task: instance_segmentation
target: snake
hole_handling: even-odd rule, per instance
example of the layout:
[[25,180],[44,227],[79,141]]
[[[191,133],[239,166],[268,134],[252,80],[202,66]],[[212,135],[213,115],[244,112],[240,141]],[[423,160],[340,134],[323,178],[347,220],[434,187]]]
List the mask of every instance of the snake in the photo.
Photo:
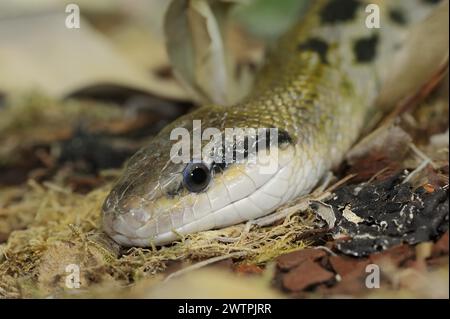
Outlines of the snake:
[[[392,56],[401,49],[411,25],[424,18],[435,1],[425,0],[402,0],[377,1],[373,4],[356,0],[312,0],[307,10],[293,27],[280,37],[274,50],[268,54],[266,62],[257,75],[252,90],[242,101],[230,106],[212,104],[202,106],[182,116],[165,127],[127,161],[123,172],[105,199],[102,209],[102,229],[118,244],[128,247],[162,246],[178,241],[191,234],[234,225],[265,216],[300,196],[310,193],[326,174],[342,162],[346,153],[355,142],[372,116],[377,95],[391,67]],[[173,149],[181,140],[173,138],[173,132],[181,128],[189,137],[200,136],[209,128],[215,128],[214,139],[201,140],[200,146],[214,146],[196,158],[194,149],[188,161],[175,161]],[[254,148],[254,139],[242,138],[227,139],[226,131],[230,128],[269,129],[275,134],[258,135],[261,147]],[[260,166],[271,160],[276,156],[272,169],[265,170]],[[236,150],[226,162],[221,155],[230,149]]]

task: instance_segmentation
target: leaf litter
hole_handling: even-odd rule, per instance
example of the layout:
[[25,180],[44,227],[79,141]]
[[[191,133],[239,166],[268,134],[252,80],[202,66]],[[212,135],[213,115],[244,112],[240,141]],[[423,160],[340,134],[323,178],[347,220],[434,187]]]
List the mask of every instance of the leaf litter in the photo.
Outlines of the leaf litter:
[[[390,122],[371,137],[373,142],[351,151],[346,163],[335,172],[341,180],[326,181],[310,196],[298,199],[269,216],[249,223],[187,236],[175,244],[160,248],[121,248],[100,231],[100,207],[111,185],[109,179],[102,179],[85,195],[68,188],[67,181],[56,178],[40,183],[30,180],[27,186],[0,188],[0,296],[8,298],[33,297],[164,297],[197,296],[212,296],[239,297],[258,296],[277,297],[289,295],[296,297],[347,296],[448,297],[448,286],[439,284],[448,274],[448,200],[442,194],[448,195],[448,144],[439,137],[449,127],[442,114],[448,113],[448,88],[446,100],[432,95],[412,108],[399,108]],[[383,264],[383,288],[374,293],[364,286],[367,263]],[[81,269],[81,289],[69,289],[66,285],[66,266],[73,264]],[[372,231],[371,225],[377,226],[390,242],[386,245],[374,245],[374,241],[358,241],[358,237]],[[18,125],[10,108],[0,118],[7,123],[8,135],[15,135],[30,124]],[[392,227],[403,209],[413,211],[413,219],[405,222],[406,234]],[[207,266],[225,261],[234,274]],[[32,131],[16,138],[16,143],[37,135]],[[359,195],[364,193],[386,199],[375,201]],[[381,213],[374,220],[366,213],[371,210]],[[56,116],[64,117],[67,110],[55,109]],[[342,255],[343,251],[351,255],[357,252],[358,258]],[[214,282],[214,289],[206,287],[208,282]],[[420,280],[410,281],[411,276],[420,276]],[[236,289],[246,291],[241,295],[236,294]],[[341,236],[335,241],[336,229]],[[440,125],[435,127],[437,113]],[[399,194],[402,200],[396,201],[394,197]],[[4,154],[14,154],[9,148]],[[392,102],[397,93],[390,96]],[[392,222],[385,225],[386,218]]]

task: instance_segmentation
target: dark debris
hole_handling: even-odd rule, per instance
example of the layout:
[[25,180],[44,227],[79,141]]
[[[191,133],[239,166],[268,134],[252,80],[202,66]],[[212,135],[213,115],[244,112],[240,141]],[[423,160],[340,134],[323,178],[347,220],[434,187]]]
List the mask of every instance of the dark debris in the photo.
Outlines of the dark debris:
[[[333,207],[337,220],[335,231],[350,237],[350,239],[337,240],[336,249],[350,256],[366,256],[372,253],[380,251],[402,243],[414,244],[435,239],[441,234],[448,230],[449,220],[449,210],[448,189],[440,188],[430,193],[421,187],[414,191],[409,183],[402,183],[403,176],[398,175],[386,180],[366,185],[351,185],[340,188],[335,193],[335,197],[327,202]],[[344,213],[345,209],[356,215],[358,222],[352,221],[346,218]]]
[[103,169],[118,167],[138,149],[136,148],[122,145],[119,147],[114,144],[112,138],[104,135],[94,134],[79,129],[75,133],[73,137],[60,143],[61,151],[60,155],[58,159],[60,163],[71,162],[78,163],[88,172],[94,172]]

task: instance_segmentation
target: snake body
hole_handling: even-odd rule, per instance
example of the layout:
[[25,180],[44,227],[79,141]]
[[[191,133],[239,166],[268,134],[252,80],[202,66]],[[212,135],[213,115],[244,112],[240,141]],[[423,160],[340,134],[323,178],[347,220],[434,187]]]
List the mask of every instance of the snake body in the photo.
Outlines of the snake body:
[[[300,23],[280,39],[276,51],[259,73],[252,93],[243,102],[228,107],[208,105],[182,117],[166,127],[145,147],[139,151],[128,161],[124,173],[108,196],[103,207],[103,229],[116,241],[125,246],[139,246],[162,245],[175,241],[185,235],[201,231],[224,227],[263,216],[299,196],[309,193],[326,172],[341,162],[345,153],[355,141],[368,117],[393,53],[401,46],[408,25],[420,18],[427,1],[419,0],[376,2],[381,4],[380,28],[367,27],[367,3],[353,0],[315,0]],[[201,190],[190,187],[194,173],[185,175],[190,164],[173,162],[170,151],[176,142],[170,139],[171,132],[178,127],[184,128],[194,136],[197,132],[193,120],[201,120],[202,128],[211,127],[223,132],[228,128],[278,128],[278,146],[268,143],[268,147],[277,147],[277,167],[271,174],[262,174],[258,163],[218,163],[204,158],[200,173]]]

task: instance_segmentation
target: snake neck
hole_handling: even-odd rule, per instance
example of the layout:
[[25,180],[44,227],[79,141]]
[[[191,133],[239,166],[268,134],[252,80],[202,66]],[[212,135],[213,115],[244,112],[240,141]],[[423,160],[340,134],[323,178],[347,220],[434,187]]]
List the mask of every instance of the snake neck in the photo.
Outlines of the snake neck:
[[355,140],[362,128],[374,112],[373,106],[384,80],[392,66],[392,58],[402,47],[411,25],[423,19],[433,8],[429,1],[419,0],[403,1],[399,0],[379,1],[375,5],[365,1],[347,0],[320,0],[312,2],[303,19],[280,39],[275,51],[270,53],[265,67],[261,70],[252,93],[246,101],[236,107],[260,113],[262,118],[275,111],[283,118],[291,116],[292,122],[274,122],[275,126],[280,126],[292,133],[302,148],[313,148],[321,150],[323,156],[330,158],[328,166],[333,166],[340,162],[344,153]]

